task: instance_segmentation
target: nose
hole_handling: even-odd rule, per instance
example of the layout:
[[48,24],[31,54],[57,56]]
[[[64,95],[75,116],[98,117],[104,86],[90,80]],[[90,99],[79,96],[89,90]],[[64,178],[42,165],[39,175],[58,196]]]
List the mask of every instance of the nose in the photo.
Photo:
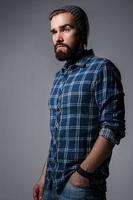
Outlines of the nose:
[[58,32],[56,35],[56,42],[63,42],[64,40],[61,32]]

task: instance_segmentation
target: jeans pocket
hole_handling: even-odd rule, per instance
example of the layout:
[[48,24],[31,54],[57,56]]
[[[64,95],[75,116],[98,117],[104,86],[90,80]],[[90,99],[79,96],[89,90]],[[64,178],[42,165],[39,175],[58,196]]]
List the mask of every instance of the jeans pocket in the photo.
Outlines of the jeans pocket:
[[69,200],[67,199],[72,200],[82,200],[80,199],[84,200],[83,199],[85,200],[88,195],[88,191],[86,186],[84,187],[79,187],[72,184],[68,181],[62,193],[61,194],[59,199],[62,200],[66,199]]
[[88,190],[89,189],[89,185],[84,186],[76,185],[75,185],[69,181],[68,181],[67,185],[68,184],[72,187],[76,189],[81,189],[86,190],[87,189]]
[[105,193],[98,192],[97,190],[94,190],[87,186],[83,187],[76,186],[74,185],[69,181],[66,184],[66,185],[63,191],[60,196],[59,200],[106,200],[106,196]]

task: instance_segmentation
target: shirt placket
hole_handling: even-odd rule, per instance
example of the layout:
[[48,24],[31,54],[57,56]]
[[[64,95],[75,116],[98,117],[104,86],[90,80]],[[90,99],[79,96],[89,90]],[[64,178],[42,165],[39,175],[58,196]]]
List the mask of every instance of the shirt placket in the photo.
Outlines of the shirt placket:
[[64,86],[66,82],[68,77],[68,73],[69,73],[67,69],[64,73],[64,74],[59,86],[59,91],[57,105],[56,115],[56,119],[55,124],[56,130],[58,130],[60,125],[61,111],[61,98]]

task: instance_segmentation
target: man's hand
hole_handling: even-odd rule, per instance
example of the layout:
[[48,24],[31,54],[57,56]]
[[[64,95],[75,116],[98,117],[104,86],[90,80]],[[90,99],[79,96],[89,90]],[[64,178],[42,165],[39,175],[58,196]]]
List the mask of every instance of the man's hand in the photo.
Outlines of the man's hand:
[[85,187],[90,185],[89,179],[86,178],[82,176],[77,172],[74,172],[71,176],[69,180],[70,183],[75,186],[80,187]]
[[44,184],[44,177],[45,179],[44,175],[45,174],[41,175],[41,176],[35,185],[34,184],[33,191],[33,199],[36,200],[42,200],[43,196]]

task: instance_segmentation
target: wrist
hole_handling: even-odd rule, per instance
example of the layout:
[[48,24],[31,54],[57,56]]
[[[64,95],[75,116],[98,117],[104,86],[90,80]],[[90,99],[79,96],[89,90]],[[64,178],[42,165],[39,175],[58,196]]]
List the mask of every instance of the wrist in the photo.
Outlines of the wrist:
[[79,167],[77,170],[78,173],[82,176],[90,180],[93,178],[93,173],[91,172],[89,172],[84,169],[80,166]]
[[94,168],[93,170],[92,167],[89,162],[89,164],[85,161],[87,160],[83,161],[80,165],[81,168],[87,172],[92,173],[94,172]]

